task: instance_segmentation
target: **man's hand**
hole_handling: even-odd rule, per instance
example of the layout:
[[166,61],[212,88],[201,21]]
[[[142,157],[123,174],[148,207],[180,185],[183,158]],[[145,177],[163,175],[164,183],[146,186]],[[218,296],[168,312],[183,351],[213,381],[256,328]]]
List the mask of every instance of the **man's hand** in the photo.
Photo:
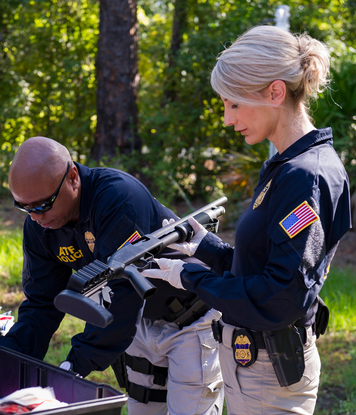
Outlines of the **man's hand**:
[[159,265],[160,269],[147,269],[140,272],[147,278],[152,278],[161,279],[166,281],[176,288],[185,290],[181,282],[180,274],[183,269],[184,262],[180,260],[174,260],[163,258],[155,258],[154,261]]

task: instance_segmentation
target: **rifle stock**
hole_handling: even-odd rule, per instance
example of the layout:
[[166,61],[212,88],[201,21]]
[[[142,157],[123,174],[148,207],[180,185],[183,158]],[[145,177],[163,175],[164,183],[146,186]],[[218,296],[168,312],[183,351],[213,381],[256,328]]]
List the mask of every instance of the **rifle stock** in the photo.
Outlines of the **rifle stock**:
[[217,231],[218,217],[224,214],[225,210],[221,205],[227,201],[227,197],[222,197],[177,221],[142,237],[131,244],[126,245],[112,255],[106,264],[96,260],[74,273],[70,278],[67,288],[55,297],[54,304],[60,311],[70,314],[91,324],[101,327],[105,327],[112,322],[114,316],[107,310],[110,308],[112,293],[107,284],[110,280],[122,278],[128,279],[142,299],[147,299],[155,293],[157,288],[138,271],[146,267],[151,259],[169,245],[173,243],[179,243],[190,240],[195,233],[187,221],[193,216],[198,222],[211,231]]

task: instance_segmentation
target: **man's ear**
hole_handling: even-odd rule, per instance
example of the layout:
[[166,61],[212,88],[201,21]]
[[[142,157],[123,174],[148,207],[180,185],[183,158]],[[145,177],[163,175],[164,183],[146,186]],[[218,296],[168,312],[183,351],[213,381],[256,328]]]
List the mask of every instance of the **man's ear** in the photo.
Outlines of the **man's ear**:
[[281,105],[284,101],[286,97],[286,91],[287,93],[286,84],[281,80],[276,80],[271,83],[268,88],[268,95],[270,102],[273,106],[277,106]]
[[77,168],[74,164],[70,169],[70,179],[73,189],[74,190],[75,190],[79,187],[80,183],[79,173]]

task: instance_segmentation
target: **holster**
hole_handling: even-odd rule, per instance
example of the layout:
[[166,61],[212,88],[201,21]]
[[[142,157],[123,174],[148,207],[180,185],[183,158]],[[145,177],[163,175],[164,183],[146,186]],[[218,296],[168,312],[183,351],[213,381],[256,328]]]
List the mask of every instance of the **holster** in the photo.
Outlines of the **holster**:
[[281,387],[288,386],[298,382],[301,378],[305,369],[303,343],[299,331],[295,326],[289,325],[287,328],[275,331],[267,331],[263,332],[267,352],[277,377],[279,383]]
[[125,353],[122,353],[120,356],[111,366],[113,370],[119,385],[121,388],[128,389],[128,381],[126,365],[125,360]]

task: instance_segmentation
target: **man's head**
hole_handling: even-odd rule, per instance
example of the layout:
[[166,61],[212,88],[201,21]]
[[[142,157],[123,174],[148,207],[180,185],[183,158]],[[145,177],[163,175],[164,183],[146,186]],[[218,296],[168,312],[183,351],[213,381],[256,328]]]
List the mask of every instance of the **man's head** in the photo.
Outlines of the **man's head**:
[[9,170],[9,186],[14,199],[15,206],[27,210],[32,219],[45,228],[57,229],[69,222],[77,222],[79,218],[80,200],[80,180],[77,168],[72,161],[68,150],[56,141],[45,137],[32,137],[22,144],[15,155]]

